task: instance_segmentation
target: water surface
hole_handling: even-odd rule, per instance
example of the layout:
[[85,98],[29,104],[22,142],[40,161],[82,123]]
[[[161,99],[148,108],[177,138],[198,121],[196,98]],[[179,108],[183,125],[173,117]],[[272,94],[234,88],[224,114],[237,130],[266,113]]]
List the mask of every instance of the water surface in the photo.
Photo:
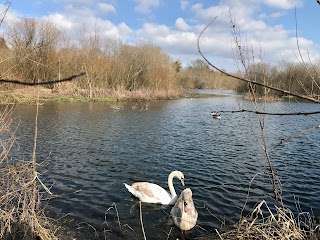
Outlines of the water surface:
[[[235,96],[227,92],[225,97],[130,103],[46,103],[39,108],[37,158],[43,169],[42,180],[51,190],[55,196],[49,203],[50,214],[68,214],[62,221],[74,230],[65,235],[66,239],[73,237],[80,239],[104,239],[104,233],[110,239],[141,239],[142,235],[139,217],[139,204],[123,186],[124,181],[129,184],[138,181],[149,181],[167,188],[167,175],[174,170],[184,171],[186,186],[192,189],[195,203],[199,213],[198,226],[188,234],[192,237],[208,235],[216,228],[235,223],[239,218],[246,199],[250,182],[255,175],[263,172],[259,143],[252,130],[258,133],[257,116],[253,114],[248,115],[253,125],[252,129],[242,113],[224,113],[221,120],[213,119],[210,115],[211,110],[239,110],[239,102]],[[319,115],[311,117],[301,116],[265,116],[265,132],[268,146],[275,170],[281,181],[283,202],[295,212],[298,199],[301,210],[319,209],[320,187],[319,171],[320,136],[318,128],[304,135],[291,139],[288,143],[275,147],[281,140],[289,139],[300,131],[319,124]],[[143,220],[147,239],[167,239],[169,231],[171,239],[180,238],[181,234],[169,217],[170,207],[147,204],[142,204]],[[17,106],[14,113],[15,122],[20,121],[17,136],[19,145],[12,150],[12,156],[27,159],[31,157],[36,106]],[[272,188],[266,175],[258,175],[252,183],[245,214],[258,202],[265,198],[272,206]],[[278,103],[267,103],[267,110],[278,111],[310,111],[319,109],[319,105],[308,103]],[[183,189],[178,180],[173,181],[178,193]],[[244,107],[250,108],[250,103],[244,103]]]

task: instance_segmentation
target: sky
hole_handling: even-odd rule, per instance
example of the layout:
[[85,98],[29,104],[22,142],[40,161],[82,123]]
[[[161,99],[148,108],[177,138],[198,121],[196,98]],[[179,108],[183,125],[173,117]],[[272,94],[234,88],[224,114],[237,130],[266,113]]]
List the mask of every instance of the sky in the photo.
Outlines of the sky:
[[[315,0],[182,0],[36,0],[32,1],[12,0],[9,10],[1,27],[0,34],[4,31],[6,24],[20,19],[29,18],[50,21],[70,39],[76,42],[80,33],[84,28],[87,35],[98,33],[102,39],[113,39],[130,45],[149,44],[158,46],[166,53],[170,55],[173,61],[179,60],[185,67],[197,59],[201,59],[197,49],[197,39],[199,34],[212,19],[217,18],[207,27],[200,40],[200,46],[203,53],[217,67],[231,71],[237,70],[234,52],[235,48],[230,20],[230,14],[241,34],[241,43],[251,48],[256,62],[261,61],[275,65],[280,65],[284,62],[297,62],[297,39],[304,60],[315,62],[320,60],[320,31],[317,23],[320,18],[320,4]],[[6,1],[0,0],[0,12],[2,12]]]

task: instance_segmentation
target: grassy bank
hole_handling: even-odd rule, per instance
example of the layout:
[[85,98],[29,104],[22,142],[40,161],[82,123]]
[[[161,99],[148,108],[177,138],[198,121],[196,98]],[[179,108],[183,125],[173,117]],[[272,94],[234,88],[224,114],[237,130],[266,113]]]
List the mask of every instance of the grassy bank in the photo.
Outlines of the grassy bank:
[[192,98],[215,97],[222,96],[215,94],[204,94],[181,90],[161,90],[157,91],[145,90],[128,91],[128,90],[109,91],[97,89],[92,92],[92,97],[87,97],[90,95],[88,90],[84,89],[79,90],[63,90],[63,87],[59,90],[40,87],[37,88],[33,87],[23,87],[25,88],[13,89],[4,91],[0,91],[0,104],[4,105],[11,104],[35,104],[39,93],[40,103],[49,102],[105,102],[128,101],[139,101],[162,100],[168,100],[182,98]]

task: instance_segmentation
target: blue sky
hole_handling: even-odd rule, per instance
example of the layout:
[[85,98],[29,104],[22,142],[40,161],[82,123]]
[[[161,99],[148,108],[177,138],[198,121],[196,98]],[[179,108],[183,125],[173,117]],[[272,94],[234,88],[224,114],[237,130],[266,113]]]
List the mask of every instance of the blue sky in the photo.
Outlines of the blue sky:
[[175,60],[179,60],[185,65],[201,57],[197,51],[196,41],[199,33],[210,20],[217,16],[217,20],[210,26],[201,39],[202,50],[209,59],[220,68],[236,70],[233,54],[234,44],[232,40],[231,27],[229,23],[229,10],[241,31],[242,38],[255,52],[256,57],[262,51],[262,61],[274,64],[280,64],[283,60],[297,62],[294,52],[297,50],[295,34],[295,7],[297,12],[298,33],[300,46],[303,56],[309,55],[312,61],[318,61],[320,57],[320,47],[319,43],[320,35],[318,24],[320,13],[320,5],[314,0],[179,0],[44,0],[25,1],[19,0],[12,0],[9,12],[3,25],[25,18],[33,18],[52,22],[70,39],[77,43],[77,37],[84,27],[87,35],[93,34],[97,28],[101,39],[112,39],[130,44],[140,44],[147,43],[159,46]]

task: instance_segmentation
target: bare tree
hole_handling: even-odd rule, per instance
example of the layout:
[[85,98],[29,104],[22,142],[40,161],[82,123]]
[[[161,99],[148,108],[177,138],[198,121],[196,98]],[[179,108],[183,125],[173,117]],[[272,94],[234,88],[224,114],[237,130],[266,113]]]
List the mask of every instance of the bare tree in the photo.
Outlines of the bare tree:
[[15,56],[15,70],[20,79],[25,79],[30,82],[44,81],[47,79],[53,78],[57,76],[57,70],[53,68],[55,62],[57,62],[55,49],[60,33],[54,25],[48,22],[38,22],[33,19],[27,19],[13,23],[9,28],[10,42]]

